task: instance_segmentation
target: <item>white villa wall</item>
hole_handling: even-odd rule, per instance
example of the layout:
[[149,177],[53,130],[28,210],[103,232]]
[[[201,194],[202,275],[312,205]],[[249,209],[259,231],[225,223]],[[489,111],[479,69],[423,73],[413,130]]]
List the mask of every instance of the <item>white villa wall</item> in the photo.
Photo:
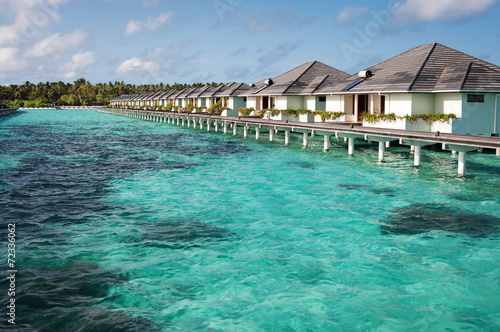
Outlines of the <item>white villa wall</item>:
[[313,112],[317,110],[316,107],[316,101],[317,97],[315,96],[306,96],[304,99],[305,104],[305,108]]
[[255,108],[253,109],[257,110],[257,101],[256,97],[247,97],[246,106],[248,108]]
[[412,113],[412,94],[391,94],[386,96],[386,101],[388,101],[388,108],[386,108],[386,114],[393,113],[399,116],[404,116]]
[[326,111],[331,112],[340,112],[340,111],[344,112],[344,96],[336,95],[332,96],[327,96],[326,101]]
[[[412,94],[390,94],[386,96],[386,101],[385,114],[393,113],[397,116],[403,116],[412,114]],[[364,121],[363,126],[368,127],[387,128],[396,129],[410,129],[408,127],[409,125],[405,119],[402,120],[398,120],[394,122],[379,122],[374,124],[370,124],[365,122]],[[412,124],[411,129],[416,129]],[[426,130],[424,129],[417,129],[419,130]]]
[[277,96],[276,99],[276,109],[287,109],[288,107],[288,97],[284,96]]
[[436,99],[434,94],[412,94],[412,110],[411,115],[431,114],[435,114],[436,103]]
[[[458,93],[438,93],[435,97],[435,114],[449,114],[454,113],[458,118],[462,117],[462,94]],[[465,101],[466,103],[466,98]]]
[[302,109],[304,106],[304,101],[302,96],[277,96],[275,100],[275,108],[278,109]]
[[283,108],[286,109],[286,108],[293,109],[303,109],[304,107],[304,97],[300,96],[287,96],[287,107]]

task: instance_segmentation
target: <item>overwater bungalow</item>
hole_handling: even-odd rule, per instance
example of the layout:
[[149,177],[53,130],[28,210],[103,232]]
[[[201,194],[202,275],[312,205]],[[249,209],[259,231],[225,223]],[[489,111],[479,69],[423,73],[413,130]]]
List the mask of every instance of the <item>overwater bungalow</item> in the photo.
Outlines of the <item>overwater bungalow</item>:
[[[191,88],[180,91],[173,90],[152,96],[136,95],[117,97],[110,102],[114,106],[142,106],[144,99],[152,98],[152,104],[158,98],[158,105],[164,106],[168,103],[181,107],[189,105],[209,108],[222,99],[224,106],[232,109],[225,115],[237,115],[238,108],[254,108],[257,113],[263,109],[325,111],[341,115],[329,121],[356,123],[371,127],[486,135],[498,134],[500,123],[498,99],[500,95],[500,67],[440,44],[436,43],[419,46],[352,75],[316,61],[306,63],[276,77],[264,79],[250,86],[243,83],[231,83],[216,87],[208,86],[196,89]],[[288,117],[283,113],[269,117],[275,120],[299,120],[296,115]],[[316,122],[326,120],[308,114],[305,118],[300,117],[299,121]]]
[[201,100],[203,99],[199,97],[211,87],[212,86],[206,85],[204,86],[196,89],[190,93],[187,97],[188,98],[190,103],[191,103],[198,108],[202,107],[206,107],[205,102],[206,104],[206,100]]
[[[417,47],[364,70],[341,81],[324,84],[312,94],[319,96],[327,95],[334,103],[327,105],[327,110],[335,111],[340,110],[346,113],[345,121],[362,122],[364,126],[387,128],[444,132],[448,133],[481,134],[488,135],[499,132],[500,124],[500,117],[498,109],[498,99],[500,92],[500,67],[440,44],[436,43]],[[447,120],[445,114],[457,116]],[[427,121],[433,118],[446,121]],[[369,113],[371,117],[362,117]]]
[[[282,110],[291,109],[309,109],[310,111],[325,110],[326,106],[326,96],[315,96],[313,94],[320,85],[327,80],[331,82],[337,82],[349,76],[348,74],[318,61],[312,61],[304,64],[276,77],[262,80],[252,86],[253,88],[247,96],[247,107],[251,107],[258,111],[265,109],[278,109]],[[281,119],[283,115],[274,118]]]
[[188,94],[189,95],[197,89],[195,88],[187,88],[183,90],[182,91],[182,92],[177,95],[176,98],[178,101],[177,107],[178,106],[182,106],[182,108],[186,108],[189,105],[194,105],[193,102],[192,98],[188,98]]
[[223,88],[224,88],[224,85],[220,85],[216,87],[211,86],[199,95],[200,102],[199,106],[204,106],[208,108],[217,103],[220,99],[221,98],[215,97],[216,93]]
[[166,104],[172,103],[172,105],[174,104],[174,100],[169,98],[171,96],[178,93],[180,91],[172,89],[170,90],[169,90],[160,95],[159,100],[159,105],[164,107],[168,105]]
[[238,115],[237,109],[241,108],[245,108],[247,104],[247,96],[251,90],[250,86],[244,83],[236,83],[234,82],[229,84],[224,85],[221,89],[214,93],[214,97],[218,100],[222,100],[222,106],[231,109],[224,114],[233,116]]

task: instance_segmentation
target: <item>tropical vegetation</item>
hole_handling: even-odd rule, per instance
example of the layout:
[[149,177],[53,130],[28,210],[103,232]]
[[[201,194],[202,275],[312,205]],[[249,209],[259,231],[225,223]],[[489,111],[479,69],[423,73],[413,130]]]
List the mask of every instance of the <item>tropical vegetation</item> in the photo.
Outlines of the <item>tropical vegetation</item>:
[[223,83],[205,83],[183,84],[175,83],[171,85],[162,83],[156,84],[147,84],[139,85],[127,84],[123,82],[115,82],[92,84],[84,78],[80,78],[72,83],[56,82],[50,82],[34,84],[28,81],[23,84],[19,85],[0,86],[0,99],[6,107],[40,107],[56,105],[71,106],[107,105],[111,99],[123,94],[133,94],[166,91],[173,89],[182,90],[186,88],[193,88],[205,86],[205,85],[218,86]]

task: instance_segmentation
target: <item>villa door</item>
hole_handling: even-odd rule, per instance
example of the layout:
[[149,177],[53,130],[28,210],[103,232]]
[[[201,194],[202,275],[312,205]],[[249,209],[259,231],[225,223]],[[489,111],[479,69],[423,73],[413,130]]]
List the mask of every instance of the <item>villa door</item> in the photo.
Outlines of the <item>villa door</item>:
[[368,95],[358,95],[358,104],[357,121],[360,122],[361,122],[361,118],[362,114],[366,112],[369,113],[369,100]]
[[263,104],[262,109],[268,109],[269,107],[269,97],[265,96],[267,97],[263,97],[263,101],[262,99]]
[[351,95],[345,95],[344,98],[344,105],[345,121],[348,122],[354,122],[355,120],[354,100],[353,96]]

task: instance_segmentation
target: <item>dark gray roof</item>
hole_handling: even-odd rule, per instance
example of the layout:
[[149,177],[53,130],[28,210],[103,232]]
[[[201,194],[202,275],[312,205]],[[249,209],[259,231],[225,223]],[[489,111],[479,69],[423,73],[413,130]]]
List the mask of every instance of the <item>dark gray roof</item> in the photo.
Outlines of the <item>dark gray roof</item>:
[[153,100],[159,100],[161,96],[166,92],[164,91],[158,91],[160,92],[156,92],[151,98]]
[[215,97],[231,97],[248,95],[251,88],[250,86],[244,83],[237,83],[233,82],[225,85],[212,95]]
[[209,97],[213,97],[215,93],[216,93],[223,88],[224,88],[225,85],[221,85],[217,87],[213,87],[211,86],[198,97],[200,97],[204,98]]
[[168,99],[174,99],[178,98],[178,96],[182,94],[186,89],[184,89],[180,91],[176,90],[174,90],[174,91],[170,96],[169,94]]
[[133,96],[132,94],[128,100],[129,101],[137,101],[141,99],[144,94],[133,94]]
[[169,99],[172,98],[170,97],[179,93],[179,91],[174,89],[172,89],[168,91],[167,90],[166,94],[161,97],[161,99]]
[[210,87],[207,85],[200,88],[196,88],[187,95],[186,98],[197,98],[205,91]]
[[253,88],[249,85],[244,83],[240,83],[237,88],[233,90],[230,96],[247,96],[251,90]]
[[341,91],[359,78],[358,73],[340,82],[324,84],[314,94],[357,93],[390,92],[435,92],[458,91],[500,91],[500,67],[440,44],[436,43],[419,46],[369,68],[373,76],[364,80],[347,91]]
[[110,102],[114,102],[123,101],[129,97],[129,95],[123,94],[121,95],[116,97],[110,100]]
[[149,100],[158,92],[149,92],[151,93],[147,93],[143,94],[141,98],[139,99],[142,100]]
[[196,88],[188,88],[184,89],[181,93],[176,96],[176,98],[187,98],[188,95],[192,93],[195,89]]
[[[327,77],[331,77],[333,81],[341,80],[349,76],[348,74],[318,61],[315,61],[306,63],[287,72],[272,79],[273,84],[265,86],[265,79],[255,84],[255,89],[253,92],[254,95],[294,95],[311,94],[303,90],[314,92],[317,88]],[[318,77],[323,77],[323,79],[319,81]]]

